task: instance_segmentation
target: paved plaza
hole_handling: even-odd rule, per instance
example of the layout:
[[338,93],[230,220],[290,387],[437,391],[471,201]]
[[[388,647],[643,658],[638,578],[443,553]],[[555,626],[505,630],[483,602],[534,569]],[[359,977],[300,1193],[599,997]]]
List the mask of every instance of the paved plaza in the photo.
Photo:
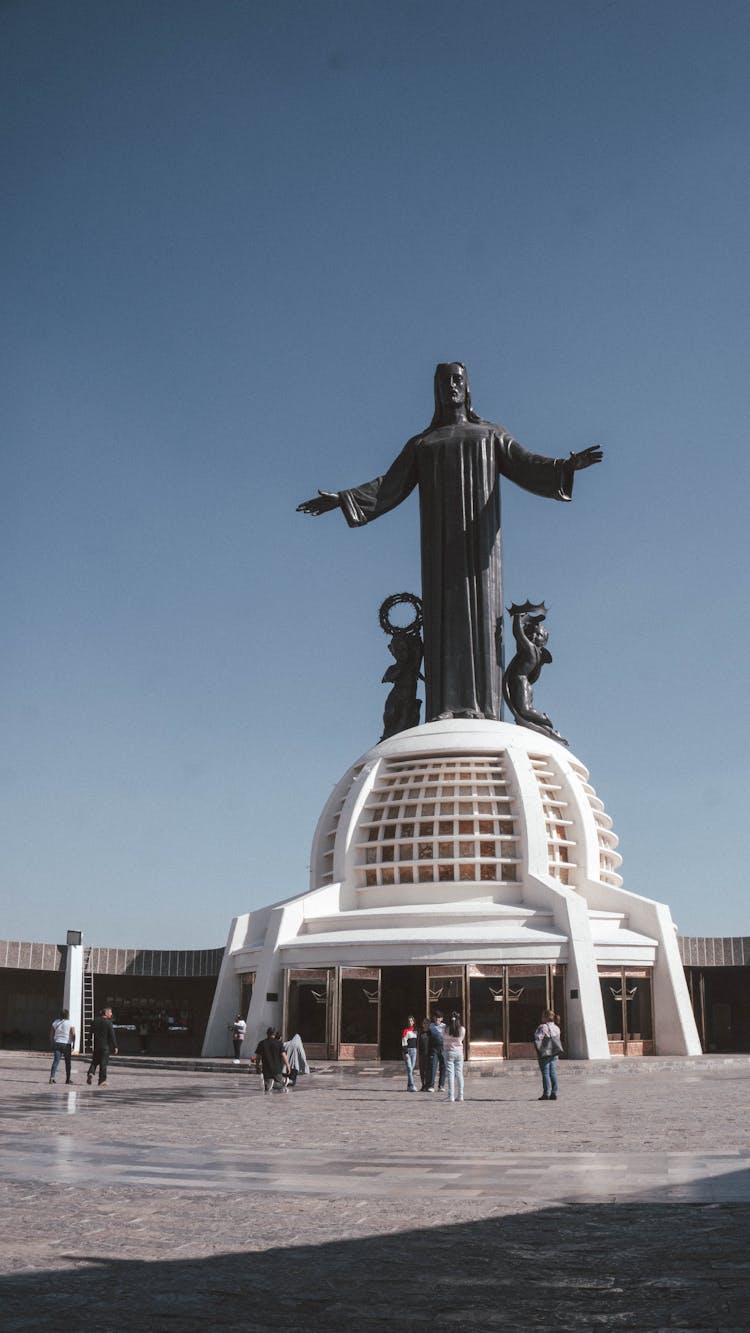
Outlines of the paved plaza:
[[490,1075],[468,1070],[465,1103],[452,1105],[437,1095],[405,1093],[405,1078],[391,1066],[356,1073],[326,1068],[303,1078],[291,1094],[263,1096],[259,1078],[231,1064],[191,1068],[113,1060],[107,1089],[86,1086],[84,1065],[75,1063],[73,1086],[47,1084],[49,1060],[42,1055],[0,1052],[0,1174],[2,1181],[0,1320],[4,1329],[238,1329],[343,1330],[728,1329],[750,1329],[750,1057],[563,1063],[558,1103],[540,1103],[536,1066],[524,1061]]

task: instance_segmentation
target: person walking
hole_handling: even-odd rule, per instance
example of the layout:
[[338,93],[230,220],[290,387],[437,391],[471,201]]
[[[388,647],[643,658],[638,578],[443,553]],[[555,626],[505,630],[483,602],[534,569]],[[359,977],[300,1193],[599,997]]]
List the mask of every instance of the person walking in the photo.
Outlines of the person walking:
[[72,1071],[71,1058],[72,1049],[76,1039],[76,1031],[74,1025],[70,1022],[69,1009],[63,1009],[60,1017],[52,1022],[50,1030],[50,1038],[54,1051],[54,1055],[49,1080],[49,1084],[54,1084],[56,1080],[56,1075],[61,1059],[64,1059],[66,1074],[66,1084],[72,1083],[71,1069]]
[[93,1022],[93,1047],[92,1060],[87,1073],[87,1085],[92,1083],[94,1073],[98,1070],[98,1086],[107,1086],[108,1063],[110,1054],[116,1055],[118,1051],[114,1029],[112,1022],[112,1009],[107,1006],[100,1010],[99,1016]]
[[238,1014],[231,1026],[234,1056],[233,1063],[239,1064],[242,1046],[245,1038],[247,1025],[241,1014]]
[[283,1079],[283,1072],[290,1073],[290,1064],[283,1045],[278,1033],[273,1027],[269,1027],[266,1034],[266,1038],[259,1042],[255,1052],[256,1057],[260,1062],[265,1094],[272,1090],[278,1092],[286,1091]]
[[445,1084],[445,1063],[443,1051],[445,1025],[443,1021],[442,1011],[437,1010],[429,1027],[429,1044],[431,1061],[429,1083],[426,1091],[435,1092],[435,1080],[437,1076],[439,1080],[438,1090],[443,1091]]
[[407,1092],[417,1092],[414,1080],[414,1071],[417,1059],[417,1049],[418,1037],[414,1015],[409,1015],[406,1026],[402,1031],[401,1043],[402,1047],[402,1054],[407,1074]]
[[461,1024],[460,1015],[454,1011],[446,1028],[443,1047],[448,1089],[447,1098],[451,1101],[464,1101],[464,1083],[463,1068],[464,1058],[463,1043],[465,1035],[465,1029]]
[[541,1070],[543,1090],[539,1100],[556,1100],[558,1095],[557,1059],[563,1052],[560,1029],[556,1021],[554,1010],[548,1009],[543,1012],[540,1024],[535,1031],[534,1038],[538,1061]]
[[289,1077],[293,1087],[295,1086],[297,1077],[301,1075],[306,1075],[309,1071],[309,1065],[300,1033],[296,1033],[282,1043],[287,1056],[289,1064]]

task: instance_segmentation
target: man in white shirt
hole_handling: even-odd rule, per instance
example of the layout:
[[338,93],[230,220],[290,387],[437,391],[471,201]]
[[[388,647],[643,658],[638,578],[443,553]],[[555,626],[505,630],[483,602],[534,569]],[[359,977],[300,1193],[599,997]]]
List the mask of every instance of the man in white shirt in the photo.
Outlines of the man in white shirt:
[[241,1014],[238,1014],[231,1027],[234,1056],[233,1063],[239,1064],[242,1047],[245,1038],[247,1025]]
[[56,1082],[56,1073],[61,1059],[64,1059],[66,1072],[66,1084],[72,1083],[71,1071],[71,1053],[76,1037],[75,1027],[70,1021],[68,1009],[63,1009],[61,1017],[53,1021],[50,1030],[50,1040],[54,1049],[54,1056],[49,1081],[52,1084]]

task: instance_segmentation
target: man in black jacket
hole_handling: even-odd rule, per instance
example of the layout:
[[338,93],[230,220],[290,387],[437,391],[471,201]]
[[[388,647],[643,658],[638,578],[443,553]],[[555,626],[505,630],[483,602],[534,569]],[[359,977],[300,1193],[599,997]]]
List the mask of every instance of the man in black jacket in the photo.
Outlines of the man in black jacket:
[[260,1062],[265,1092],[281,1092],[286,1090],[283,1080],[283,1074],[291,1072],[288,1058],[278,1032],[273,1028],[269,1026],[265,1039],[258,1043],[255,1053],[256,1059]]
[[429,1027],[429,1053],[431,1062],[430,1081],[426,1089],[427,1092],[435,1091],[435,1079],[439,1078],[439,1091],[443,1091],[446,1077],[444,1053],[443,1054],[445,1025],[441,1011],[436,1010],[432,1021]]
[[98,1067],[99,1072],[98,1085],[102,1086],[107,1084],[107,1067],[110,1054],[117,1054],[116,1038],[112,1022],[112,1009],[105,1006],[94,1021],[93,1026],[93,1057],[87,1075],[87,1083],[91,1085],[94,1073]]

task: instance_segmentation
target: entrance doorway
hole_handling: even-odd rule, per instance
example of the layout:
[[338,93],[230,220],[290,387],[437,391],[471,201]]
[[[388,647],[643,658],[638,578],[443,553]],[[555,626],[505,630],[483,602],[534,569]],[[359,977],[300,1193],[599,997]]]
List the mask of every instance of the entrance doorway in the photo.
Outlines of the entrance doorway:
[[614,1055],[632,1055],[644,1056],[653,1054],[653,1026],[651,969],[633,969],[621,967],[616,969],[600,968],[599,978],[610,1052]]
[[255,981],[255,972],[240,973],[238,978],[240,985],[240,999],[238,1012],[240,1016],[246,1020],[248,1016],[252,999],[252,995]]
[[302,1035],[307,1055],[314,1059],[327,1059],[331,1057],[330,1045],[332,978],[333,968],[291,970],[288,974],[288,985],[283,1020],[284,1031],[290,1036],[298,1032]]
[[426,968],[422,966],[381,966],[381,997],[380,1056],[381,1060],[398,1060],[402,1059],[401,1034],[409,1014],[413,1014],[418,1027],[425,1014],[426,986]]

